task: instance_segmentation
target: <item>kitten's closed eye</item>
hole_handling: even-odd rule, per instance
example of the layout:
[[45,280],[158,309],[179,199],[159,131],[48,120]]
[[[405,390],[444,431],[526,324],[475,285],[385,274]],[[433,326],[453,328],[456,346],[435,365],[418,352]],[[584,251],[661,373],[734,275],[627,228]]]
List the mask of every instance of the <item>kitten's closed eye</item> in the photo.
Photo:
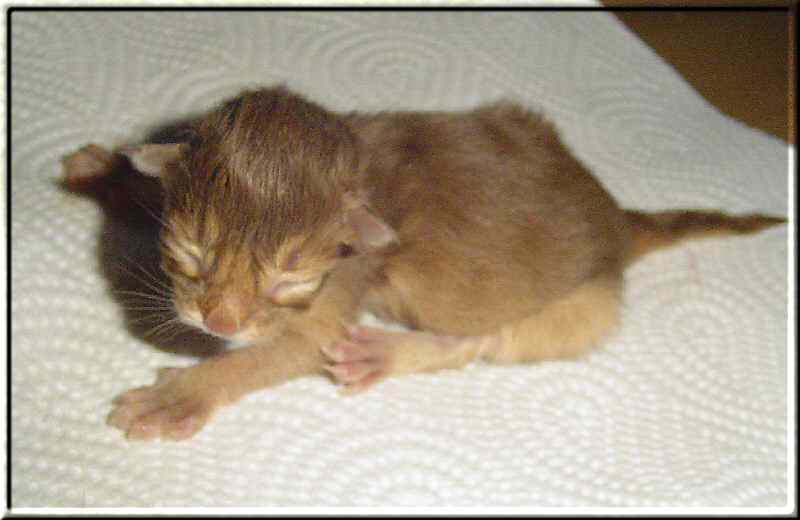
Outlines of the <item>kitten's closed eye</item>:
[[320,276],[308,279],[296,281],[292,280],[286,280],[278,282],[267,290],[267,297],[273,302],[279,305],[290,306],[296,306],[306,303],[311,296],[318,290],[322,283],[324,276]]
[[164,249],[163,250],[163,263],[165,270],[171,274],[176,275],[192,280],[199,279],[203,274],[202,255],[201,248],[192,242],[177,239],[169,236],[163,238]]

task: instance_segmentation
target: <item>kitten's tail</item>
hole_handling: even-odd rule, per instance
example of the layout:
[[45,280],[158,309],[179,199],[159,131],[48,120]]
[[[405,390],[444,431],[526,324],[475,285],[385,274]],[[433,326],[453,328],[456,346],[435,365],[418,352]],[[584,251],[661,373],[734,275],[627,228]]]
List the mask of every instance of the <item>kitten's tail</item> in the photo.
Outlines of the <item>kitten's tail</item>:
[[632,242],[625,263],[630,264],[647,253],[673,245],[687,239],[721,236],[750,234],[772,226],[788,222],[785,218],[776,217],[762,214],[732,215],[716,211],[681,210],[654,212],[646,212],[627,210],[625,212],[632,234]]

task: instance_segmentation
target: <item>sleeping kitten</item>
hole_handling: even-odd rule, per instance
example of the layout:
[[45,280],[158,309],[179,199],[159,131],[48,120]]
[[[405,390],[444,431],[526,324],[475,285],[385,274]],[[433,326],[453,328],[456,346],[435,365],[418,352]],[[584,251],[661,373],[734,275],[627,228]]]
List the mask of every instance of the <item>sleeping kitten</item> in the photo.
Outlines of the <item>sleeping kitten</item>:
[[[128,391],[117,398],[108,422],[134,439],[185,439],[200,430],[216,409],[256,390],[326,370],[350,392],[363,391],[387,376],[465,366],[475,359],[511,363],[580,356],[612,334],[619,321],[623,269],[642,255],[686,238],[754,232],[785,220],[761,215],[731,216],[719,212],[679,211],[648,213],[620,209],[611,196],[563,146],[552,126],[538,115],[512,103],[501,102],[457,113],[333,113],[281,87],[245,92],[194,122],[183,143],[147,144],[110,153],[90,144],[64,160],[69,180],[105,175],[124,154],[139,172],[160,179],[163,194],[162,267],[173,282],[175,310],[185,323],[243,346],[184,369],[161,369],[155,384]],[[364,310],[411,328],[409,332],[394,332],[351,325]]]

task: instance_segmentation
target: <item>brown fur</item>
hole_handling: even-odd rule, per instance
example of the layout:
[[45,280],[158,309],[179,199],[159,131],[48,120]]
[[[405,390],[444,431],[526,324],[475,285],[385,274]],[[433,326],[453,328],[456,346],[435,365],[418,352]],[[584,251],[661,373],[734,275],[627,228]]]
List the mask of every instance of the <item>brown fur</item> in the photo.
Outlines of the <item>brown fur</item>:
[[389,114],[353,117],[351,122],[368,149],[381,150],[365,165],[368,196],[373,206],[398,232],[400,248],[386,259],[383,271],[386,287],[378,287],[391,314],[404,316],[416,327],[443,333],[481,334],[527,316],[591,278],[606,273],[620,274],[628,240],[624,217],[602,186],[564,149],[551,126],[536,115],[505,103],[459,114]]
[[689,211],[683,210],[646,213],[629,209],[626,213],[632,233],[632,246],[626,262],[630,263],[649,252],[674,245],[686,239],[754,233],[766,228],[786,222],[787,219],[758,214],[735,216],[716,211]]
[[[699,235],[753,232],[784,220],[758,215],[735,217],[716,212],[678,211],[651,214],[622,210],[597,180],[568,152],[550,123],[513,103],[502,102],[459,113],[423,113],[333,114],[281,87],[247,92],[199,120],[182,148],[156,150],[174,158],[153,169],[160,174],[165,194],[164,267],[174,281],[176,307],[187,322],[252,345],[187,369],[169,372],[154,385],[123,395],[108,421],[135,438],[183,438],[196,432],[218,406],[234,401],[243,394],[293,377],[327,370],[351,391],[363,390],[388,375],[459,367],[477,358],[503,363],[578,356],[612,333],[618,322],[623,268],[648,251]],[[418,330],[399,334],[348,326],[365,309]],[[157,156],[141,148],[133,163]],[[342,252],[355,247],[357,255],[343,259]]]

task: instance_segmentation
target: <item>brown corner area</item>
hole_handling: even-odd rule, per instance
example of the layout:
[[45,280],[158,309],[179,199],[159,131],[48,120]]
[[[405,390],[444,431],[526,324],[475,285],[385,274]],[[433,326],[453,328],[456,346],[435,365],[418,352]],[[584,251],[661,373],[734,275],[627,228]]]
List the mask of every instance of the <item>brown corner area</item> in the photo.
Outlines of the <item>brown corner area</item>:
[[[727,1],[715,0],[602,0],[607,7],[741,7],[735,10],[614,10],[613,14],[682,74],[685,79],[703,96],[722,111],[752,126],[777,136],[791,143],[795,143],[795,79],[795,6],[795,2],[774,0]],[[745,7],[766,7],[785,8],[772,10],[746,10]]]

